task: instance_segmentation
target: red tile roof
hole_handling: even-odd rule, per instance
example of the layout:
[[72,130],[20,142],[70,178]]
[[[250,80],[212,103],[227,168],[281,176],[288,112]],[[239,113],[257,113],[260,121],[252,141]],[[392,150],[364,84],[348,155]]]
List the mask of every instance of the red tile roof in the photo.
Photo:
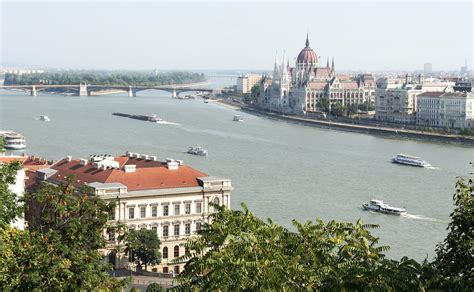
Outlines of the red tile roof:
[[32,156],[0,156],[0,164],[5,163],[10,163],[14,161],[19,161],[23,166],[25,168],[29,170],[35,170],[43,168],[46,168],[52,165],[52,161],[49,161],[45,159]]
[[[114,157],[114,160],[119,162],[120,169],[97,169],[89,162],[86,166],[80,165],[80,160],[72,160],[68,162],[66,159],[61,160],[50,168],[58,171],[48,179],[51,180],[64,183],[68,175],[74,175],[74,185],[81,188],[84,184],[97,182],[104,183],[120,183],[127,186],[128,191],[173,188],[194,187],[199,186],[197,177],[207,177],[208,175],[185,165],[180,166],[175,170],[170,170],[165,162],[147,160],[136,158],[131,158],[126,156]],[[136,165],[136,172],[124,172],[123,165]]]

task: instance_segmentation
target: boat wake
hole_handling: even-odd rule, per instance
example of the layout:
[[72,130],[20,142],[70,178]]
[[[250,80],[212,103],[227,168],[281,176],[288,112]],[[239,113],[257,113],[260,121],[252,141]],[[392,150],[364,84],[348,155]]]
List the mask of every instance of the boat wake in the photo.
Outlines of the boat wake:
[[433,221],[439,221],[438,219],[427,217],[423,215],[407,214],[403,214],[405,215],[401,215],[401,217],[412,219],[418,220]]
[[158,121],[155,123],[160,124],[176,125],[181,125],[178,123],[163,121]]
[[430,166],[429,167],[425,167],[426,169],[430,169],[437,170],[442,169],[440,167]]

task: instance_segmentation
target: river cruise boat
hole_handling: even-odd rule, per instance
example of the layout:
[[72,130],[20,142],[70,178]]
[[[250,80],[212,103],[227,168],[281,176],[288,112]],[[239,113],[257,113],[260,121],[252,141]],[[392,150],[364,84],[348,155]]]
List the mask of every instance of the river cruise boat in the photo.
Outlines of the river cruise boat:
[[392,162],[395,163],[413,166],[420,167],[431,167],[431,164],[423,160],[418,157],[402,154],[398,154],[396,157],[392,158]]
[[50,118],[47,116],[43,115],[39,117],[39,120],[42,121],[50,121]]
[[3,137],[4,143],[4,148],[6,149],[17,150],[21,150],[26,148],[26,141],[24,136],[20,134],[16,133],[12,131],[0,131],[0,137]]
[[242,122],[243,120],[243,118],[239,115],[234,115],[233,120],[233,121]]
[[384,204],[382,200],[372,200],[368,203],[363,203],[362,206],[364,210],[377,212],[386,214],[395,215],[404,215],[408,212],[403,208],[399,208],[390,206],[388,204]]
[[207,150],[206,150],[199,146],[197,147],[190,146],[187,152],[187,153],[200,156],[207,156],[208,154]]

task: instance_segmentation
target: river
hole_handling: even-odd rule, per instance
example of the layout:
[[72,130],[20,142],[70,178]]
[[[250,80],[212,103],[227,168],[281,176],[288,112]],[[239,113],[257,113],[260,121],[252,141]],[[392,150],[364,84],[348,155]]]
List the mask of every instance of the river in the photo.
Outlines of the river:
[[[81,97],[43,94],[33,97],[21,92],[0,91],[0,129],[14,130],[26,136],[28,148],[25,153],[56,159],[69,155],[76,157],[86,157],[91,154],[108,154],[119,155],[129,151],[156,155],[161,159],[168,158],[183,159],[186,164],[215,176],[230,178],[235,189],[231,195],[232,208],[240,208],[240,202],[245,202],[253,212],[262,218],[270,217],[277,223],[290,227],[292,218],[303,221],[316,219],[354,221],[361,217],[366,223],[375,223],[381,226],[373,232],[381,238],[379,243],[391,245],[389,256],[398,259],[404,255],[420,260],[433,257],[436,244],[445,238],[449,215],[453,211],[452,198],[457,176],[467,176],[472,169],[468,162],[474,160],[474,150],[468,147],[380,137],[297,125],[242,113],[212,103],[206,104],[201,99],[189,100],[171,99],[169,93],[158,91],[139,92],[137,97],[130,98],[124,94],[109,96]],[[361,209],[361,204],[373,198],[382,199],[393,206],[406,207],[409,215],[400,217],[366,212]],[[400,152],[419,156],[433,164],[434,169],[416,168],[391,164],[389,159]],[[113,116],[113,112],[150,115],[157,114],[170,124],[156,124]],[[224,75],[211,77],[212,84],[218,87],[235,84],[235,77]],[[209,151],[209,157],[194,156],[183,153],[190,145],[200,145]],[[240,123],[231,121],[234,114],[240,114],[245,121]],[[41,115],[49,115],[51,122],[42,122],[37,119]]]

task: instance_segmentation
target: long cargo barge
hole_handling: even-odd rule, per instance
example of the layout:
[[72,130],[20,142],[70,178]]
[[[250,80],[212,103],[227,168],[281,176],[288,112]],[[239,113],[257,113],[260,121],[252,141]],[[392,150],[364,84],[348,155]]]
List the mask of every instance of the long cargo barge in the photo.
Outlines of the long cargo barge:
[[137,115],[122,113],[112,113],[112,115],[129,118],[139,120],[153,122],[162,122],[163,120],[155,115],[151,116],[141,115]]

